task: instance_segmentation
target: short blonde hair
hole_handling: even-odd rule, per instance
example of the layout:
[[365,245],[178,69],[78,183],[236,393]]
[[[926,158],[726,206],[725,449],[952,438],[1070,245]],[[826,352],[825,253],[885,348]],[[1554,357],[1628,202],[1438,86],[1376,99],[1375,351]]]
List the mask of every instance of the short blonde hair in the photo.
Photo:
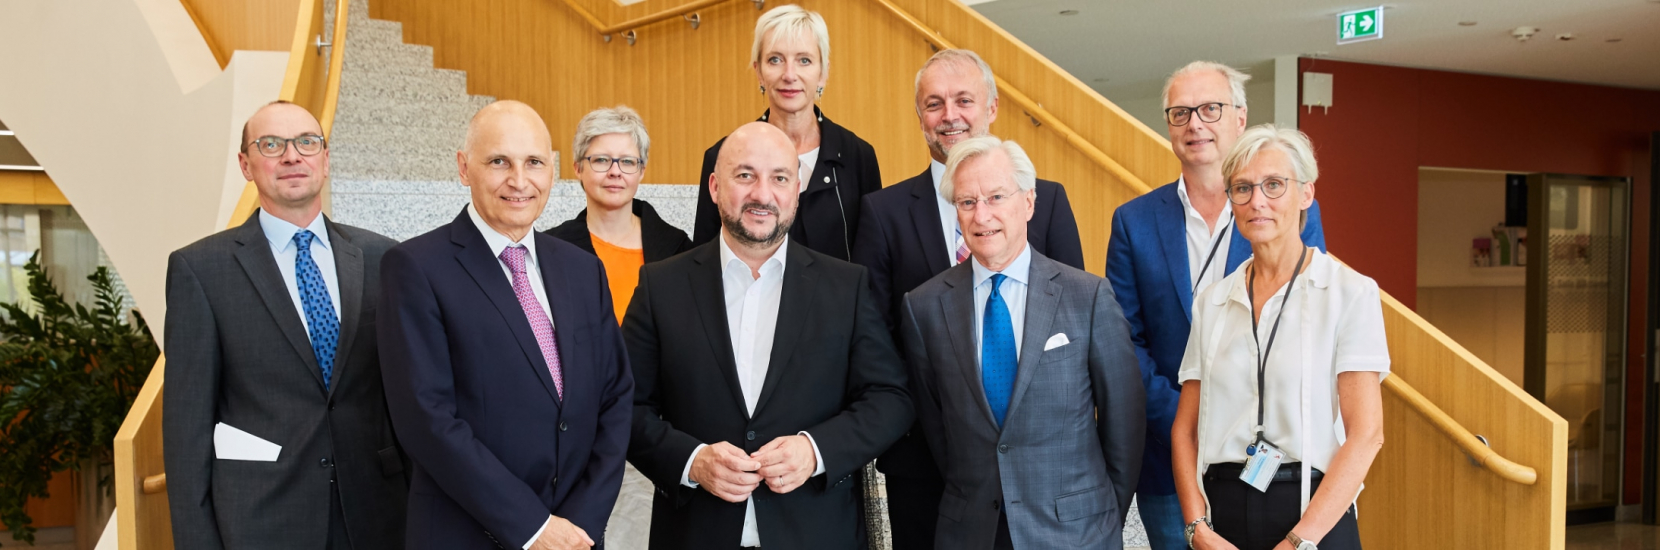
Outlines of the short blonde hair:
[[1287,154],[1299,183],[1312,184],[1318,179],[1318,167],[1311,141],[1303,132],[1295,129],[1281,128],[1271,124],[1262,124],[1248,129],[1240,136],[1222,162],[1221,169],[1225,181],[1231,185],[1233,177],[1247,166],[1266,148],[1275,147]]
[[1035,189],[1036,179],[1035,167],[1023,149],[1016,142],[1003,140],[994,136],[987,135],[962,141],[953,146],[946,162],[946,166],[941,182],[939,193],[947,202],[954,202],[954,178],[961,165],[969,160],[997,150],[1003,151],[1008,157],[1013,169],[1011,179],[1021,191],[1030,191]]
[[584,159],[593,139],[603,135],[617,133],[628,135],[633,141],[639,152],[642,165],[649,160],[650,139],[642,119],[636,111],[624,105],[619,105],[613,108],[600,108],[590,112],[581,119],[572,142],[573,160],[579,161]]
[[1188,74],[1210,71],[1218,73],[1227,79],[1229,86],[1232,104],[1237,108],[1242,109],[1247,108],[1247,96],[1244,85],[1253,77],[1232,67],[1220,63],[1208,61],[1194,61],[1172,73],[1165,81],[1161,97],[1162,107],[1169,108],[1169,91],[1175,79]]
[[794,34],[810,34],[816,41],[820,51],[821,79],[821,87],[828,78],[830,70],[830,48],[828,28],[822,16],[793,4],[787,4],[765,12],[759,19],[755,27],[751,58],[751,64],[758,64],[768,35],[778,31]]

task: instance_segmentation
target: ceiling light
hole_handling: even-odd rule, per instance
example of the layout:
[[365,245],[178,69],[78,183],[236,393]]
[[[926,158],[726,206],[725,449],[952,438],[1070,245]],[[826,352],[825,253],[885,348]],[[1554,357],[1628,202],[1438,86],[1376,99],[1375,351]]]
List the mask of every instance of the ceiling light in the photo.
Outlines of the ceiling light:
[[1065,10],[1059,12],[1059,15],[1066,16],[1071,16],[1080,14],[1078,10],[1069,9]]
[[10,130],[0,130],[0,136],[13,136],[15,135],[14,131]]
[[1575,39],[1575,34],[1571,33],[1561,33],[1556,35],[1555,38],[1560,41],[1570,41]]
[[1611,43],[1617,43],[1622,41],[1622,38],[1611,38],[1606,40],[1606,42]]
[[1103,77],[1099,78],[1097,78],[1093,79],[1094,82],[1101,83],[1107,82],[1110,79]]
[[1459,21],[1457,25],[1468,27],[1477,25],[1477,21],[1471,20],[1466,20],[1464,21]]
[[1525,42],[1540,31],[1537,27],[1525,26],[1515,27],[1511,32],[1512,36],[1517,40],[1521,42]]

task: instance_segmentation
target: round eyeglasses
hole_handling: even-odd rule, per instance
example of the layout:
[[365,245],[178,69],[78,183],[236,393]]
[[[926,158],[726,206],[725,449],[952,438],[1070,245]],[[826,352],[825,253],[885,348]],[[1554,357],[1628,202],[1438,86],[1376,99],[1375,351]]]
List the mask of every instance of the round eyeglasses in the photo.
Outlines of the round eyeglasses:
[[1196,113],[1201,121],[1207,123],[1213,123],[1219,121],[1222,115],[1223,108],[1231,105],[1219,102],[1211,102],[1192,107],[1182,106],[1173,106],[1164,110],[1168,124],[1172,126],[1185,126],[1190,120],[1192,115]]
[[1292,183],[1297,180],[1271,176],[1258,183],[1238,182],[1230,185],[1227,192],[1231,202],[1237,205],[1244,205],[1250,202],[1256,189],[1260,188],[1264,196],[1268,199],[1277,199],[1283,196]]
[[275,136],[263,136],[249,143],[263,156],[274,158],[285,154],[291,142],[296,151],[303,156],[313,156],[326,148],[326,141],[323,137],[312,134],[305,134],[292,138],[283,138]]
[[599,172],[605,172],[609,170],[613,164],[617,165],[623,174],[632,174],[637,173],[642,169],[644,162],[642,159],[631,157],[614,158],[602,156],[589,156],[584,159],[587,163],[590,169]]

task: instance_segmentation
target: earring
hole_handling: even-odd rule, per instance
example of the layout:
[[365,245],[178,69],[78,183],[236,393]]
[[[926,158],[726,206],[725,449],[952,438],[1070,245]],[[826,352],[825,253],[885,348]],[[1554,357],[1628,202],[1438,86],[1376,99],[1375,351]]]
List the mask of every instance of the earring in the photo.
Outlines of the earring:
[[759,86],[761,94],[765,94],[765,87],[763,86]]
[[818,96],[822,97],[822,96],[824,92],[824,87],[822,86],[818,86],[817,91]]

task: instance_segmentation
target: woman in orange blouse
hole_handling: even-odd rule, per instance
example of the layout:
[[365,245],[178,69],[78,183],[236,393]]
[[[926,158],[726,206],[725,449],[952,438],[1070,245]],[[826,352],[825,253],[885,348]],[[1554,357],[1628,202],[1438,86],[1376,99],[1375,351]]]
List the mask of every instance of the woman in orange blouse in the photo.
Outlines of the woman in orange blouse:
[[552,229],[548,233],[595,254],[605,266],[617,318],[621,322],[638,281],[639,268],[645,263],[663,259],[690,248],[690,241],[685,233],[664,221],[648,203],[634,198],[648,158],[650,141],[642,120],[635,111],[625,106],[593,110],[581,120],[573,140],[573,167],[587,197],[587,207],[574,218]]

